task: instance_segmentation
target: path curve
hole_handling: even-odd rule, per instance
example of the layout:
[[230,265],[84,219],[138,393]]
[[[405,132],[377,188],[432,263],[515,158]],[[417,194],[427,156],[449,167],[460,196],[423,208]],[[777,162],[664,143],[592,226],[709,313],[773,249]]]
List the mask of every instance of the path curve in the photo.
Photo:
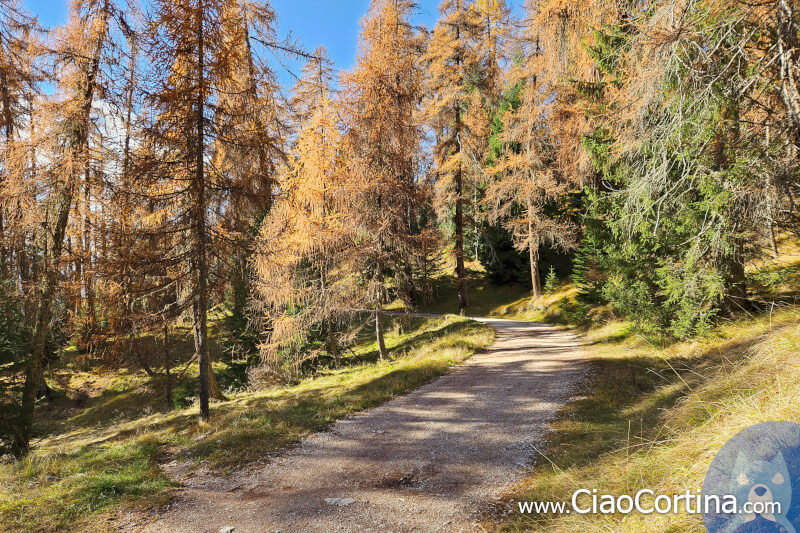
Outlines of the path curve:
[[478,514],[524,473],[556,412],[568,399],[584,370],[584,356],[577,336],[545,324],[476,317],[497,330],[497,341],[488,349],[473,356],[456,370],[402,397],[337,422],[330,430],[307,437],[300,445],[259,468],[246,470],[227,478],[204,477],[190,478],[168,511],[143,529],[152,532],[216,532],[232,526],[235,532],[383,532],[476,531]]

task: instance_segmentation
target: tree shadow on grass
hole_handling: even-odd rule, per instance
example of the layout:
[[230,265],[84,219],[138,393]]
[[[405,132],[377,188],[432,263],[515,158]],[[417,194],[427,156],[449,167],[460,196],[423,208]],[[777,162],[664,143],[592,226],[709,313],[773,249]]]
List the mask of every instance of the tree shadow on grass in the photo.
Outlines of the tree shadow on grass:
[[[438,328],[420,332],[409,336],[397,344],[387,347],[389,358],[397,357],[421,347],[436,339],[458,333],[467,331],[474,328],[475,324],[465,321],[446,323]],[[374,363],[379,360],[379,352],[376,348],[367,352],[358,354],[344,359],[346,367],[352,364]],[[406,317],[398,316],[385,319],[385,325],[389,326],[392,320],[404,319]],[[374,343],[374,335],[371,338]]]
[[207,457],[215,468],[224,471],[242,466],[253,460],[263,459],[265,455],[298,443],[305,436],[325,429],[338,420],[350,414],[380,405],[396,397],[419,387],[446,373],[449,366],[446,360],[432,361],[404,368],[397,368],[352,387],[330,389],[314,389],[299,391],[288,391],[278,399],[267,397],[260,397],[249,400],[245,410],[235,409],[229,411],[221,406],[215,414],[217,421],[214,434],[190,447],[187,452],[194,458]]
[[[715,380],[724,367],[722,361],[727,367],[746,356],[750,349],[762,339],[758,333],[744,339],[733,340],[708,351],[698,349],[684,356],[672,357],[600,357],[589,361],[592,369],[583,394],[560,410],[550,435],[548,457],[557,464],[570,468],[579,468],[595,464],[606,454],[641,445],[651,445],[664,437],[662,415],[664,409],[670,408],[693,390]],[[618,339],[612,337],[609,342],[617,345]]]
[[[372,377],[368,374],[351,385],[322,385],[318,388],[293,388],[279,389],[229,402],[213,403],[211,423],[205,428],[198,429],[196,415],[187,413],[157,413],[131,421],[120,420],[118,425],[91,441],[92,446],[133,438],[145,431],[149,434],[176,436],[181,454],[197,459],[207,459],[213,468],[223,471],[238,467],[295,443],[309,434],[324,429],[337,420],[351,413],[381,404],[403,393],[420,386],[445,373],[451,363],[445,359],[429,359],[407,366],[392,368],[382,374]],[[456,334],[476,326],[467,322],[456,322],[412,336],[393,348],[394,353],[403,353],[442,337]],[[112,406],[116,400],[127,405],[130,399],[125,393],[110,397]],[[475,348],[469,343],[461,340],[451,345],[467,350]],[[377,352],[370,352],[359,362],[368,362],[377,360]],[[68,438],[57,438],[61,445],[67,444]],[[170,445],[166,440],[161,445]]]

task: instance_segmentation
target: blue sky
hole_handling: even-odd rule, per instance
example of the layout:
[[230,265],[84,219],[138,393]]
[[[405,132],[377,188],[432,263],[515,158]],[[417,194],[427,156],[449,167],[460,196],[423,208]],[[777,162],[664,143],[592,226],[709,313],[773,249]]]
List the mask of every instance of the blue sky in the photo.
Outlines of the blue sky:
[[[310,52],[320,45],[326,46],[331,58],[339,69],[349,69],[355,60],[359,22],[369,6],[369,0],[272,0],[271,4],[277,13],[281,35],[285,35],[290,31]],[[67,16],[67,0],[23,0],[24,5],[33,13],[39,16],[40,24],[50,27],[63,23]],[[415,16],[415,23],[431,27],[437,18],[440,0],[419,0],[419,11]],[[294,82],[292,75],[281,69],[279,73],[282,83],[289,88]],[[298,65],[291,62],[287,65],[291,70],[299,71]],[[522,0],[508,1],[516,7],[521,4]]]

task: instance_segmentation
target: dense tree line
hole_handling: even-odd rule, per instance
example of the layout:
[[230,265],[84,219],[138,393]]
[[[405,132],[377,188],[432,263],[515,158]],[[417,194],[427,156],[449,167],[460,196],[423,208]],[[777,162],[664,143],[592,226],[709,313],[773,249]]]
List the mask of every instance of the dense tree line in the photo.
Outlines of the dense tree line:
[[[434,28],[415,27],[412,0],[374,0],[362,21],[355,67],[338,75],[323,48],[310,52],[278,35],[276,14],[265,0],[188,0],[151,2],[144,11],[123,0],[73,0],[66,25],[47,31],[14,0],[0,0],[0,342],[4,443],[18,456],[29,448],[35,401],[50,394],[43,370],[68,344],[111,362],[132,362],[171,387],[170,329],[190,323],[199,373],[200,418],[209,418],[209,399],[223,399],[210,360],[208,322],[213,310],[223,313],[230,346],[252,360],[250,381],[295,379],[309,360],[328,357],[336,364],[368,322],[374,327],[380,357],[386,356],[381,320],[385,304],[398,299],[411,308],[430,297],[439,271],[451,272],[461,314],[469,311],[470,259],[480,260],[490,275],[509,269],[539,297],[543,250],[569,256],[583,302],[606,303],[638,324],[685,337],[706,330],[717,316],[759,308],[748,292],[745,265],[761,256],[778,253],[778,235],[797,232],[800,121],[800,10],[789,0],[528,1],[518,18],[504,0],[444,0]],[[281,90],[271,58],[285,53],[307,62],[290,95]],[[136,349],[136,338],[163,333],[164,363],[156,365]]]

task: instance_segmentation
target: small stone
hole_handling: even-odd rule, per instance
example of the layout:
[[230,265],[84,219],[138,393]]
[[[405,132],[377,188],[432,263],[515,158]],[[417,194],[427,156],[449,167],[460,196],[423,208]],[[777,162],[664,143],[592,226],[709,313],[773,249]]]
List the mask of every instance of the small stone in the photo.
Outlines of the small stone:
[[235,531],[235,527],[229,526],[224,527],[220,528],[219,533],[232,533]]
[[348,506],[356,502],[356,500],[351,498],[325,498],[324,500],[326,504],[333,505],[344,506]]

